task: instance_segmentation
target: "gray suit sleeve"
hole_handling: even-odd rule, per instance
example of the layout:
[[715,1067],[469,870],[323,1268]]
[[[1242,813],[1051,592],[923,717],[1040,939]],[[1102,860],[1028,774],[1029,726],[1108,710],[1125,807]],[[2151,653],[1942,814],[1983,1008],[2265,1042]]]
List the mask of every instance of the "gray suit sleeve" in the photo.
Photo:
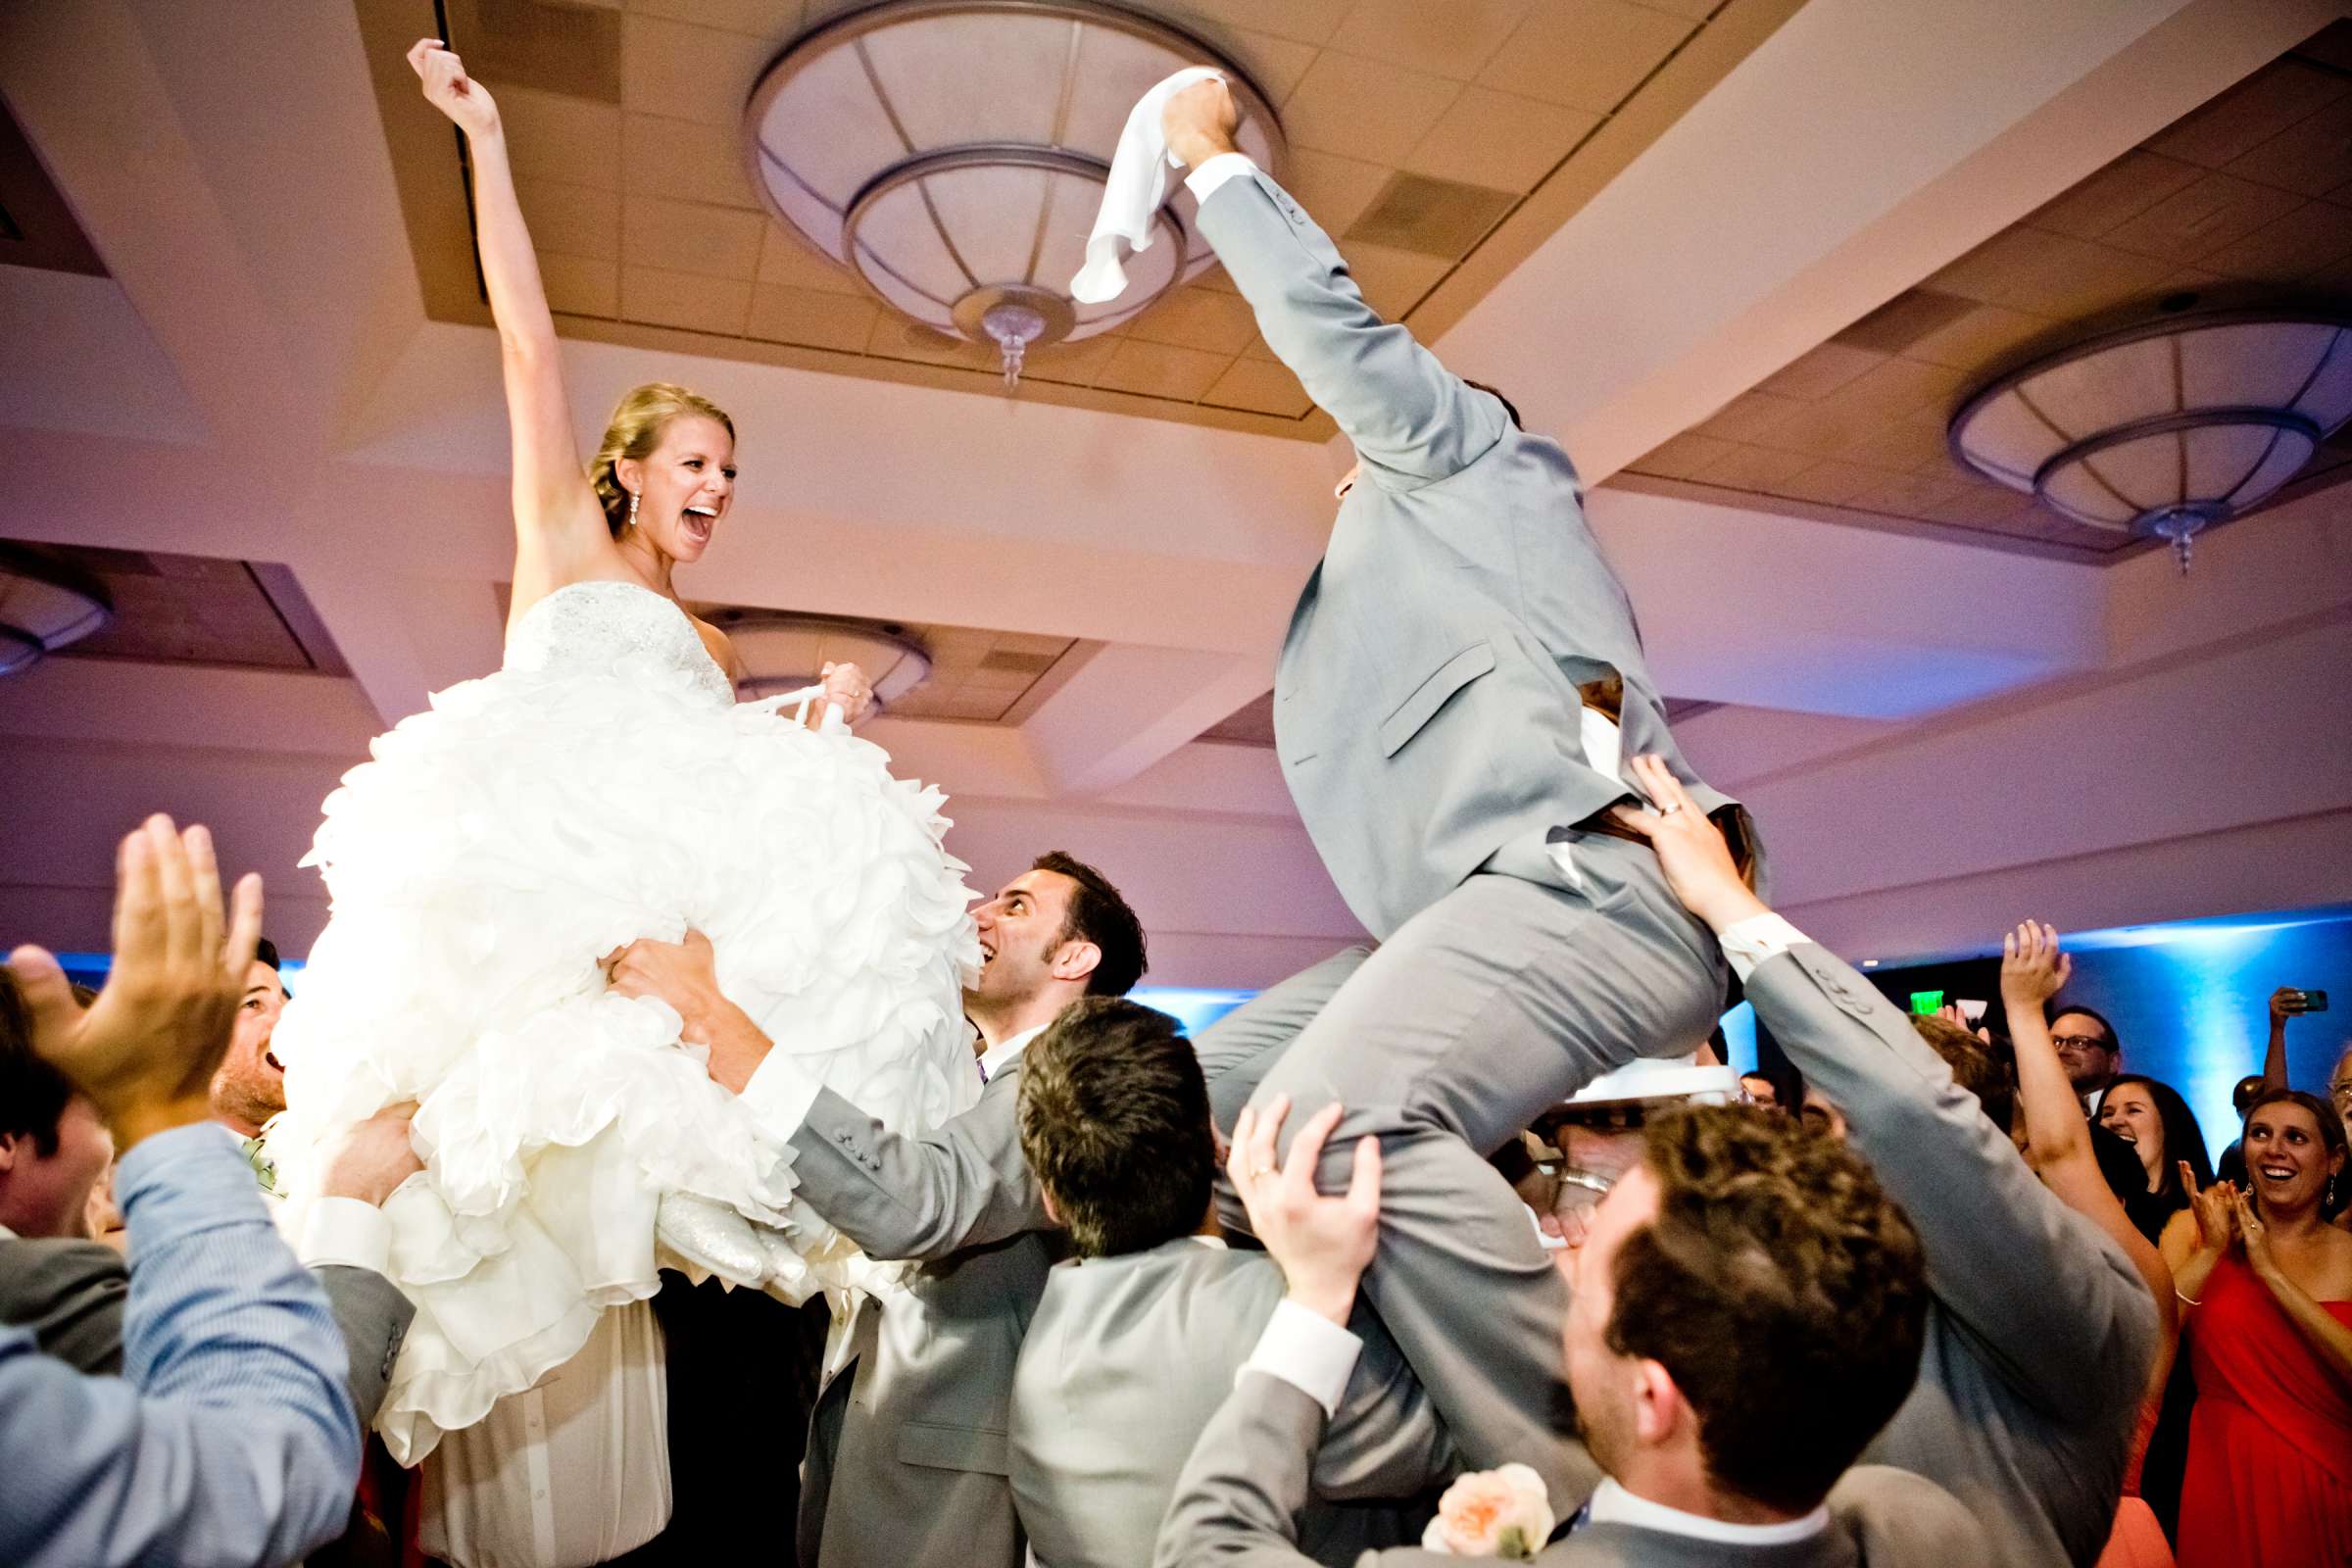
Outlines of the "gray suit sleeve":
[[0,1239],[0,1324],[32,1331],[42,1353],[64,1361],[85,1375],[119,1375],[122,1365],[122,1318],[128,1291],[128,1271],[122,1255],[104,1244],[59,1240]]
[[1447,477],[1479,459],[1501,439],[1509,421],[1499,402],[1453,375],[1400,324],[1384,322],[1364,301],[1331,240],[1282,188],[1262,172],[1229,179],[1200,206],[1199,223],[1236,286],[1252,307],[1263,339],[1352,442],[1371,478],[1389,488],[1410,489]]
[[1015,1119],[1018,1062],[987,1084],[977,1104],[921,1137],[894,1133],[831,1090],[821,1090],[791,1141],[799,1194],[813,1209],[876,1259],[935,1260],[971,1247],[991,1245],[1025,1232],[1054,1229],[1020,1152]]
[[1154,1568],[1185,1568],[1211,1563],[1258,1568],[1288,1568],[1312,1562],[1297,1548],[1298,1513],[1308,1502],[1309,1477],[1326,1417],[1312,1396],[1267,1373],[1247,1371],[1200,1435],[1181,1474],[1156,1544]]
[[368,1269],[345,1265],[323,1265],[311,1269],[325,1294],[349,1354],[347,1386],[363,1430],[371,1425],[386,1391],[389,1377],[416,1307],[387,1278]]
[[2044,1188],[1899,1009],[1851,968],[1818,946],[1805,943],[1759,964],[1745,984],[1757,1014],[1805,1076],[1845,1112],[1851,1144],[1870,1160],[1886,1190],[1908,1211],[1925,1244],[1931,1289],[2025,1399],[2055,1421],[2069,1424],[2137,1398],[2153,1353],[2157,1314],[2147,1290],[2119,1249]]
[[1311,1467],[1313,1488],[1317,1496],[1339,1501],[1409,1498],[1427,1492],[1459,1472],[1464,1464],[1445,1423],[1401,1352],[1370,1308],[1359,1300],[1349,1325],[1362,1347],[1338,1409]]

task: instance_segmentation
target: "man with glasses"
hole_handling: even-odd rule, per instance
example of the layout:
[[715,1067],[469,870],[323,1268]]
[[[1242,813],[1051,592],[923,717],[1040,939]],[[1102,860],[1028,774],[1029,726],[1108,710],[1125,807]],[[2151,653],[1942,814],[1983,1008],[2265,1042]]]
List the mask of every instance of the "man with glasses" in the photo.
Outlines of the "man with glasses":
[[2348,1043],[2334,1064],[2328,1087],[2328,1098],[2340,1117],[2344,1120],[2348,1136],[2352,1136],[2352,1043]]
[[2050,1024],[2052,1042],[2088,1117],[2096,1118],[2102,1097],[2122,1070],[2122,1052],[2117,1033],[2103,1015],[2086,1007],[2067,1005],[2053,1014]]

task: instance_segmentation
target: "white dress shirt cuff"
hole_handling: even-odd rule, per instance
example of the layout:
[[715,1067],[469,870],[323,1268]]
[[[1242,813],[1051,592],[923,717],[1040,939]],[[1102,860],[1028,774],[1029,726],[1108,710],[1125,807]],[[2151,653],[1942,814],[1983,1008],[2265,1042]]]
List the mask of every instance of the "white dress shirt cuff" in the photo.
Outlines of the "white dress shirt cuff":
[[1256,173],[1258,168],[1248,155],[1237,151],[1214,156],[1187,174],[1184,181],[1198,202],[1204,204],[1213,192],[1231,179]]
[[1744,983],[1761,962],[1810,939],[1779,914],[1767,911],[1737,922],[1720,934],[1719,942],[1734,972]]
[[788,1141],[805,1123],[822,1085],[814,1073],[786,1051],[771,1049],[747,1082],[740,1099],[762,1133],[778,1145]]
[[1356,1335],[1286,1298],[1278,1303],[1250,1356],[1236,1374],[1237,1387],[1242,1374],[1254,1370],[1286,1382],[1315,1399],[1330,1417],[1335,1417],[1362,1346]]
[[298,1259],[307,1266],[345,1265],[386,1273],[392,1230],[390,1222],[378,1208],[361,1200],[345,1197],[320,1197],[309,1206],[295,1249]]

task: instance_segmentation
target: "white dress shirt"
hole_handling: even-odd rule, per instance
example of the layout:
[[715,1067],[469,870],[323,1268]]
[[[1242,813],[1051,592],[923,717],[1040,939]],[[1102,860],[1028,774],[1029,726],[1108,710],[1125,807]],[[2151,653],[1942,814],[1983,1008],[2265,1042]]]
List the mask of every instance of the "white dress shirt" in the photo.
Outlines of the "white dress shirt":
[[978,1059],[980,1073],[984,1082],[994,1078],[1003,1068],[1011,1061],[1050,1025],[1040,1025],[1009,1037],[985,1051]]

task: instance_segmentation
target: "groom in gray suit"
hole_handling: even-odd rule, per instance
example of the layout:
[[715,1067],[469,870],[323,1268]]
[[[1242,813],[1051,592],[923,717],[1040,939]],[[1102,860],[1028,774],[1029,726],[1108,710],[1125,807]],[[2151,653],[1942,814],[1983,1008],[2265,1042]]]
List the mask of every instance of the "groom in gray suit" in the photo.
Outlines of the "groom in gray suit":
[[1727,970],[1707,933],[1668,894],[1651,857],[1605,814],[1631,795],[1620,754],[1661,752],[1744,849],[1753,843],[1743,812],[1679,762],[1627,599],[1585,521],[1576,471],[1555,442],[1521,431],[1502,399],[1453,376],[1400,325],[1384,322],[1366,306],[1330,240],[1285,191],[1234,148],[1236,113],[1223,83],[1210,79],[1173,97],[1162,126],[1200,203],[1198,224],[1254,313],[1262,336],[1356,448],[1327,550],[1296,609],[1277,667],[1275,727],[1282,769],[1312,840],[1352,910],[1381,942],[1263,1078],[1255,1102],[1285,1092],[1305,1110],[1339,1100],[1348,1110],[1332,1144],[1332,1174],[1342,1174],[1357,1137],[1379,1137],[1388,1168],[1383,1246],[1364,1288],[1475,1465],[1538,1453],[1557,1496],[1577,1484],[1548,1434],[1547,1397],[1563,1393],[1553,1342],[1561,1290],[1517,1201],[1484,1156],[1592,1078],[1636,1056],[1695,1049],[1724,1006]]
[[[1015,1368],[1009,1422],[1012,1493],[1035,1558],[1047,1568],[1137,1568],[1148,1562],[1182,1467],[1274,1312],[1285,1284],[1264,1251],[1226,1250],[1210,1200],[1218,1153],[1200,1063],[1171,1017],[1123,999],[1088,998],[1073,1004],[1025,1052],[1018,1106],[1021,1147],[1050,1211],[1066,1230],[1076,1257],[1052,1269]],[[1451,1444],[1410,1370],[1367,1310],[1352,1323],[1364,1344],[1313,1466],[1314,1502],[1300,1514],[1300,1549],[1323,1564],[1351,1565],[1361,1551],[1418,1538],[1428,1495],[1459,1468]]]
[[[1092,866],[1054,851],[974,911],[985,964],[976,987],[964,993],[984,1086],[976,1104],[925,1135],[891,1132],[839,1095],[820,1089],[791,1140],[799,1198],[876,1259],[913,1263],[903,1287],[860,1301],[846,1360],[821,1391],[810,1425],[797,1533],[801,1568],[1021,1568],[1024,1548],[1007,1479],[1006,1412],[1015,1356],[1061,1241],[1021,1156],[1013,1118],[1025,1049],[1066,1007],[1086,995],[1124,995],[1148,962],[1143,927],[1115,887]],[[718,991],[710,943],[692,935],[684,945],[637,942],[614,964],[612,988],[623,995],[658,995],[681,1013],[685,1038],[710,1044],[711,1076],[740,1093],[766,1058],[772,1042]]]
[[[1362,1568],[1436,1567],[1460,1555],[1527,1557],[1555,1568],[1742,1564],[1757,1568],[1951,1568],[1984,1560],[1984,1536],[1953,1497],[1916,1475],[1846,1467],[1908,1393],[1919,1361],[1928,1293],[1918,1235],[1858,1158],[1788,1118],[1744,1105],[1678,1109],[1645,1125],[1641,1157],[1597,1208],[1574,1263],[1573,1303],[1553,1330],[1584,1440],[1608,1476],[1558,1532],[1541,1496],[1488,1483],[1486,1507],[1441,1506],[1445,1550],[1401,1549],[1365,1556]],[[1358,1141],[1344,1194],[1321,1197],[1314,1170],[1340,1107],[1307,1118],[1281,1163],[1276,1137],[1289,1107],[1279,1099],[1237,1125],[1230,1171],[1256,1230],[1283,1270],[1288,1292],[1251,1359],[1188,1461],[1153,1558],[1158,1568],[1303,1568],[1295,1538],[1335,1380],[1345,1377],[1357,1348],[1348,1326],[1359,1280],[1374,1256],[1384,1181],[1377,1143]],[[1447,1493],[1449,1504],[1483,1484],[1466,1477]]]

